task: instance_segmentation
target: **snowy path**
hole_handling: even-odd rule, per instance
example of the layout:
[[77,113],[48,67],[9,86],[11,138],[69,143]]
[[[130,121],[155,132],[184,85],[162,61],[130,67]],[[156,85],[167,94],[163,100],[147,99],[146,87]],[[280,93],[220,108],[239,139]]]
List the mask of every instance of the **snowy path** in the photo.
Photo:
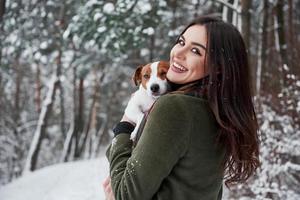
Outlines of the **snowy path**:
[[105,200],[102,188],[102,182],[108,174],[108,163],[105,157],[94,160],[72,162],[54,165],[36,171],[19,178],[11,183],[0,188],[0,199],[3,200],[65,200]]

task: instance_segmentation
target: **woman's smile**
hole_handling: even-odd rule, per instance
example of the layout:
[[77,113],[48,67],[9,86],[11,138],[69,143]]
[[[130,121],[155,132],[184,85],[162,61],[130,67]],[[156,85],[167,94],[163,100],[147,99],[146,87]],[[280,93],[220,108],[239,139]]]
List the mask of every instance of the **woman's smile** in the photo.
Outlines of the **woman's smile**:
[[171,65],[171,70],[172,70],[176,73],[183,73],[189,70],[182,65],[176,62],[173,62]]

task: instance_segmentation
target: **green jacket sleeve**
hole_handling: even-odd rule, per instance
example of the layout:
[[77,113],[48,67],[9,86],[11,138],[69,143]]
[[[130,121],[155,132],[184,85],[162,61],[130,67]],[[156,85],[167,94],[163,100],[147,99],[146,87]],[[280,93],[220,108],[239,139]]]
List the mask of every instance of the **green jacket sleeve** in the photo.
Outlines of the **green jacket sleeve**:
[[136,147],[132,150],[132,143],[128,134],[120,134],[115,137],[107,153],[107,156],[110,163],[110,172],[112,188],[114,192],[116,200],[135,200],[139,199],[147,200],[152,198],[158,190],[164,178],[168,176],[175,165],[178,161],[186,153],[189,137],[187,133],[190,123],[185,116],[187,114],[182,103],[174,95],[165,95],[160,98],[154,106],[152,111],[149,116],[141,137]]

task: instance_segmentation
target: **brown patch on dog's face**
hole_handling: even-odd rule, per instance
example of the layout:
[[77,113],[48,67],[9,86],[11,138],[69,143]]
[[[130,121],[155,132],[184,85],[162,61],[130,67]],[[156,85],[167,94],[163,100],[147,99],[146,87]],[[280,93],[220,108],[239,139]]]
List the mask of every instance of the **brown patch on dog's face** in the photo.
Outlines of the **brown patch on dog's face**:
[[158,65],[158,72],[157,76],[162,80],[165,80],[166,79],[166,75],[169,68],[170,67],[169,62],[165,61],[160,61]]
[[148,80],[149,80],[151,75],[151,71],[150,64],[146,64],[148,65],[138,67],[136,70],[134,75],[133,78],[135,85],[138,86],[141,84],[142,84],[142,85],[146,90],[146,84]]
[[142,78],[141,77],[141,73],[143,66],[139,66],[135,71],[134,75],[133,76],[133,80],[136,86],[138,86],[141,82]]
[[148,64],[146,65],[142,68],[141,75],[142,80],[141,83],[144,88],[147,89],[146,84],[149,80],[151,76],[152,72],[150,65],[152,64]]

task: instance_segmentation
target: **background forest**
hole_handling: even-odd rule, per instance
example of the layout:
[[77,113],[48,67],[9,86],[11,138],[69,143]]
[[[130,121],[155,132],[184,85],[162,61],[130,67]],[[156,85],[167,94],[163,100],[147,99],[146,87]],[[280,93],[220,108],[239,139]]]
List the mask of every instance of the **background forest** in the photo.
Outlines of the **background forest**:
[[254,177],[245,184],[236,186],[229,191],[229,196],[233,199],[249,198],[254,199],[300,199],[300,76],[300,0],[138,0],[30,0],[1,0],[0,7],[0,185],[6,184],[27,172],[61,162],[97,158],[112,139],[111,129],[120,118],[131,92],[135,89],[130,79],[134,69],[139,65],[156,60],[166,60],[176,37],[187,23],[196,16],[209,13],[219,14],[223,19],[236,25],[242,33],[248,47],[251,65],[256,108],[260,126],[261,154],[262,164]]

